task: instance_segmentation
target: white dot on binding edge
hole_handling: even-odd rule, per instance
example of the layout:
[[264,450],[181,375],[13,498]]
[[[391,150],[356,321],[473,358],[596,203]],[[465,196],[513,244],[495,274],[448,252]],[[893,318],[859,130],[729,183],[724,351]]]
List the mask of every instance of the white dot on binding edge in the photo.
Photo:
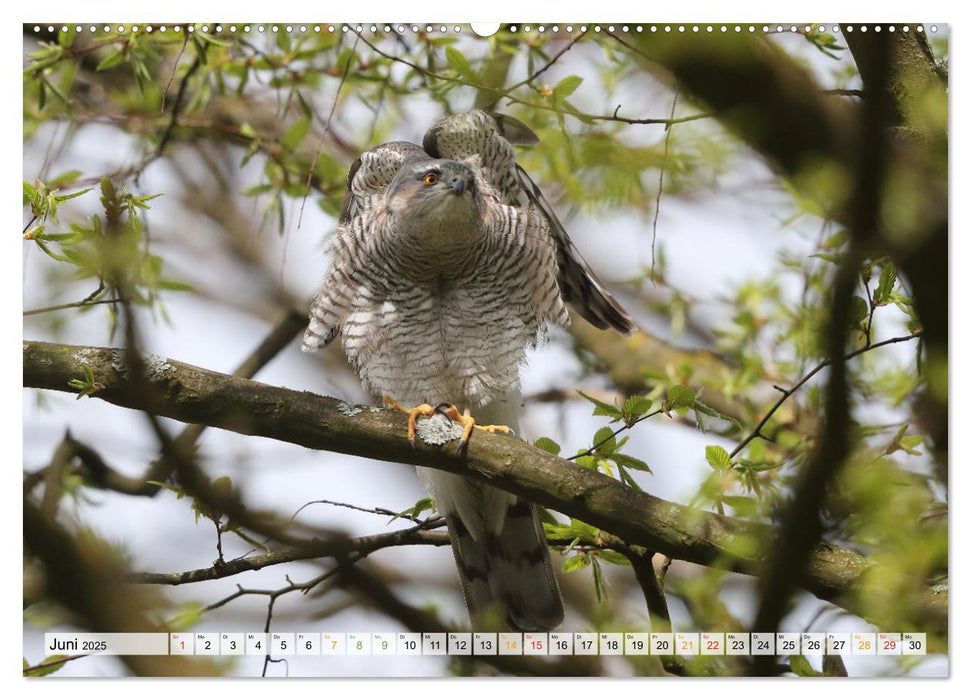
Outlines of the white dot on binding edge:
[[921,25],[919,25],[916,29],[916,31],[920,33],[924,32],[924,27]]
[[370,27],[370,31],[373,33],[375,33],[377,32],[377,28],[375,25],[371,25]]
[[877,32],[879,32],[883,29],[878,25],[874,27],[874,31]]
[[930,31],[935,33],[938,31],[938,27],[936,25],[932,25],[930,29],[932,30]]

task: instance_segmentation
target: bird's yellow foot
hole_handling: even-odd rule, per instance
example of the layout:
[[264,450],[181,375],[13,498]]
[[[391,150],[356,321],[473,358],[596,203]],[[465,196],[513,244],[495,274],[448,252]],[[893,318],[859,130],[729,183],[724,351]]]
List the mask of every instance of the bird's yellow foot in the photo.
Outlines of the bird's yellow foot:
[[443,414],[457,422],[463,424],[464,428],[459,444],[460,451],[468,441],[473,428],[477,428],[492,433],[500,432],[506,434],[512,433],[512,429],[507,426],[501,425],[478,425],[467,408],[464,413],[459,413],[458,409],[453,405],[448,403],[443,403],[436,406],[436,411]]
[[508,426],[500,425],[478,425],[468,409],[462,414],[454,405],[449,403],[441,403],[434,407],[426,403],[421,404],[412,408],[405,407],[390,396],[383,396],[383,402],[390,408],[409,414],[408,429],[408,439],[414,445],[418,416],[424,416],[429,417],[435,414],[439,413],[464,426],[463,432],[459,444],[459,449],[463,448],[467,442],[474,427],[492,433],[499,432],[509,434],[513,432]]
[[402,405],[391,397],[387,395],[383,397],[383,403],[388,407],[409,414],[408,427],[408,438],[413,447],[415,443],[415,436],[418,416],[433,416],[436,412],[436,408],[426,403],[421,404],[413,408],[408,408]]

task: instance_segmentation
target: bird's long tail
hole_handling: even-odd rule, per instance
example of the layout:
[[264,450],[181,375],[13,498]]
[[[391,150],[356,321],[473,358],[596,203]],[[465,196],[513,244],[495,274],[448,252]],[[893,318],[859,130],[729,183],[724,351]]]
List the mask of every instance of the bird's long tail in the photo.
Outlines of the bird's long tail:
[[[447,516],[452,545],[467,605],[475,627],[482,630],[496,619],[506,622],[510,627],[523,631],[544,631],[552,629],[561,623],[564,615],[560,593],[553,570],[546,539],[534,504],[516,497],[506,508],[502,530],[497,533],[487,533],[475,539],[460,516],[454,513]],[[483,489],[495,490],[485,485]]]

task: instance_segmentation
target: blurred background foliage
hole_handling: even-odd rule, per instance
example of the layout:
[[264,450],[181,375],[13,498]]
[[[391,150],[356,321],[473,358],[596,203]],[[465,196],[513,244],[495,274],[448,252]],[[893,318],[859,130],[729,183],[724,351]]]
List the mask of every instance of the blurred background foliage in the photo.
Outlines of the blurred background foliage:
[[[511,114],[537,132],[541,145],[519,149],[519,160],[566,222],[587,222],[577,240],[644,329],[628,340],[601,334],[576,319],[571,334],[553,338],[577,366],[572,387],[557,381],[527,397],[527,413],[550,405],[577,405],[597,423],[563,447],[547,437],[537,446],[564,455],[579,447],[577,462],[651,492],[650,457],[625,442],[648,422],[694,433],[697,447],[672,459],[709,466],[682,501],[709,511],[773,524],[820,437],[831,295],[837,268],[846,260],[852,236],[820,201],[841,199],[853,176],[823,159],[789,179],[766,168],[755,148],[721,125],[714,110],[677,84],[641,50],[648,38],[634,26],[506,26],[487,39],[446,26],[322,25],[292,27],[162,26],[24,29],[24,175],[25,337],[90,344],[76,320],[96,312],[107,319],[101,343],[124,344],[116,331],[122,301],[148,310],[144,323],[166,335],[166,304],[176,295],[269,322],[292,310],[303,314],[324,261],[288,258],[294,237],[320,237],[318,223],[333,231],[349,165],[363,149],[395,137],[416,140],[439,115],[480,107]],[[931,652],[946,653],[946,632],[917,602],[929,586],[947,586],[947,451],[932,404],[946,399],[946,357],[926,357],[911,287],[891,255],[867,252],[856,274],[847,347],[851,450],[823,505],[824,537],[875,562],[853,591],[863,618],[895,631],[927,631]],[[622,544],[588,524],[558,518],[547,526],[563,557],[564,590],[573,615],[593,630],[642,629],[649,618]],[[666,560],[660,552],[653,559],[680,630],[747,630],[758,586],[738,574]],[[698,248],[676,261],[665,233],[665,206],[705,208],[716,195],[771,221],[775,236],[757,241],[768,253],[755,265]],[[832,104],[861,103],[860,78],[841,36],[811,28],[743,39],[767,44],[812,77]],[[105,484],[90,478],[90,466],[73,454],[64,465],[25,464],[26,491],[54,521],[59,499],[82,501]],[[926,146],[934,166],[946,174],[947,106],[935,93],[912,90],[903,100],[910,139]],[[36,566],[27,558],[25,574],[26,619],[41,626],[72,619],[53,612]],[[332,392],[364,401],[338,350],[320,358]],[[206,617],[199,605],[180,617],[172,602],[153,597],[150,617],[189,627]],[[741,663],[730,657],[667,668],[682,673],[743,673]],[[849,614],[803,593],[791,602],[808,626],[822,613]],[[891,180],[885,206],[911,219],[910,193]],[[946,78],[947,39],[934,37],[929,66]],[[705,222],[713,241],[739,231],[720,232],[717,209]],[[906,673],[914,661],[903,657],[880,673]],[[798,674],[823,672],[816,661],[787,669]],[[631,660],[633,673],[658,673],[660,668]],[[770,542],[747,542],[738,547],[765,554]],[[85,522],[62,512],[59,519],[77,530]],[[457,664],[452,672],[479,672],[482,668]],[[58,438],[49,435],[44,450],[55,452]]]

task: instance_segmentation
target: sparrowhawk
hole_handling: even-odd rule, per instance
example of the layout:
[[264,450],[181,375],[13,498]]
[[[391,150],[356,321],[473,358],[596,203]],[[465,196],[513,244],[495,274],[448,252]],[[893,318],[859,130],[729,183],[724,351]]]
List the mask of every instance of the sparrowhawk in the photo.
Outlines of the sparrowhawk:
[[[525,125],[507,116],[475,111],[442,118],[425,135],[422,147],[406,142],[389,142],[365,151],[351,167],[337,232],[332,241],[330,266],[313,305],[302,349],[312,352],[340,336],[346,354],[368,391],[378,396],[388,395],[407,405],[437,406],[445,403],[475,412],[477,421],[517,427],[520,404],[519,374],[527,349],[545,339],[548,325],[568,325],[567,304],[598,328],[629,332],[634,323],[588,268],[537,186],[517,163],[513,144],[537,143],[538,139]],[[419,468],[419,474],[446,518],[465,597],[474,624],[489,610],[498,609],[512,627],[526,631],[551,629],[562,621],[563,609],[544,534],[534,504],[478,481],[433,469]]]

